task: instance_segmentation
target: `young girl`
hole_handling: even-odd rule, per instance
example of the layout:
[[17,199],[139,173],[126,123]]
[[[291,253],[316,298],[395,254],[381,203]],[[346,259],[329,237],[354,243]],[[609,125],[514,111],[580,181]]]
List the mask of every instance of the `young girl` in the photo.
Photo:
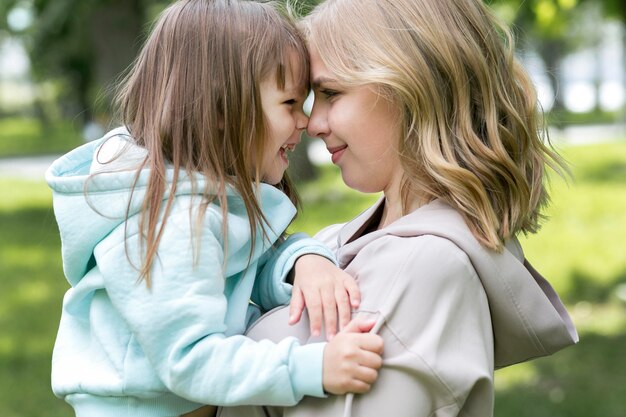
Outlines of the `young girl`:
[[[375,379],[383,342],[378,336],[366,333],[372,324],[354,323],[327,343],[301,346],[294,338],[277,343],[252,341],[240,335],[258,312],[288,302],[291,287],[283,281],[299,257],[295,280],[301,291],[337,292],[340,305],[351,292],[343,272],[334,272],[332,263],[316,254],[333,257],[321,244],[298,235],[283,239],[282,235],[295,214],[295,196],[283,174],[288,164],[285,153],[295,147],[308,120],[301,110],[308,83],[308,54],[295,25],[266,3],[228,0],[182,0],[165,9],[126,80],[120,96],[124,127],[57,160],[47,172],[62,240],[64,272],[72,288],[67,292],[52,363],[52,390],[72,405],[78,416],[174,416],[189,412],[204,404],[294,404],[306,395],[323,397],[324,393],[365,392]],[[318,274],[304,276],[314,264]]]
[[[553,353],[578,341],[573,324],[552,288],[526,261],[515,235],[536,232],[548,199],[545,186],[547,165],[560,172],[564,169],[559,157],[544,143],[536,96],[529,78],[515,58],[510,35],[497,22],[481,0],[326,0],[304,21],[311,57],[311,75],[315,98],[308,127],[309,134],[323,139],[347,186],[363,192],[383,192],[383,196],[375,205],[345,225],[334,225],[317,234],[336,251],[340,266],[357,278],[363,299],[356,314],[378,317],[377,328],[386,345],[378,381],[366,395],[303,399],[297,406],[283,410],[286,417],[388,416],[411,417],[492,416],[494,369]],[[274,310],[256,323],[247,336],[258,339],[295,335],[304,342],[316,340],[308,335],[305,322],[292,329],[285,325],[285,311]],[[219,417],[283,415],[282,409],[224,408]]]

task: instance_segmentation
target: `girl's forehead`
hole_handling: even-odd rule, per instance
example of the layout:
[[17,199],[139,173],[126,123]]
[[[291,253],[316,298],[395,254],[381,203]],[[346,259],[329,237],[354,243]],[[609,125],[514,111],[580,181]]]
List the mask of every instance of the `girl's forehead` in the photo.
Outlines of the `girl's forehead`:
[[292,88],[296,90],[309,89],[309,69],[308,62],[302,58],[294,51],[290,51],[288,58],[285,63],[286,64],[285,73],[285,89]]
[[284,70],[284,86],[280,81],[278,73],[270,74],[261,81],[262,86],[264,84],[276,90],[294,95],[306,94],[310,87],[308,81],[308,77],[304,78],[298,66],[288,65]]

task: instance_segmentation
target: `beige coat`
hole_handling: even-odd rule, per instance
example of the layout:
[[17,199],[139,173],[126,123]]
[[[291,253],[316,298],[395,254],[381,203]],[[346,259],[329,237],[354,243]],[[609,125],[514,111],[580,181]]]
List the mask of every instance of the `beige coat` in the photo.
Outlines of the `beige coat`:
[[[331,396],[325,399],[306,397],[298,406],[290,408],[240,407],[221,409],[217,415],[221,417],[265,416],[303,417],[308,416],[340,417],[345,416],[371,417],[384,415],[422,417],[466,416],[487,417],[493,415],[493,369],[553,353],[579,340],[574,327],[562,304],[550,286],[524,259],[520,244],[514,239],[501,254],[486,249],[477,242],[458,213],[442,201],[435,201],[398,220],[386,228],[362,235],[371,220],[377,218],[381,207],[380,201],[348,224],[331,226],[317,235],[336,252],[341,267],[356,278],[362,292],[362,302],[357,314],[377,317],[377,328],[385,343],[382,368],[372,390],[365,395]],[[303,342],[311,341],[306,318],[293,328],[287,325],[287,308],[269,312],[247,332],[251,338],[279,340],[287,336],[295,336]]]

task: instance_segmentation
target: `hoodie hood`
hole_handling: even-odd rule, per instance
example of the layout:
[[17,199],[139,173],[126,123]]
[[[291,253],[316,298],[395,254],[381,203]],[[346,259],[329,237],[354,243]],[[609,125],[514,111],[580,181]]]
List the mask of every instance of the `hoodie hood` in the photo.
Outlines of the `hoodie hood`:
[[350,242],[353,237],[362,233],[372,217],[381,206],[383,199],[348,224],[332,227],[320,233],[317,237],[324,241],[324,236],[337,236],[338,261],[344,268],[364,246],[384,235],[403,237],[414,237],[422,235],[434,235],[451,241],[468,256],[484,288],[488,300],[494,336],[495,367],[500,368],[534,358],[549,355],[578,341],[578,336],[570,317],[555,291],[545,279],[524,259],[521,247],[516,239],[509,241],[501,253],[483,247],[474,237],[459,213],[441,200],[436,200],[401,218],[383,229],[366,234]]
[[[101,145],[113,137],[128,141],[128,133],[123,129],[117,129],[101,139],[82,145],[53,162],[44,176],[53,193],[53,204],[61,238],[64,273],[71,285],[75,286],[95,264],[93,253],[95,247],[115,229],[124,224],[127,218],[135,218],[129,225],[129,233],[136,232],[138,228],[136,218],[140,211],[147,187],[149,171],[144,169],[137,177],[137,171],[128,164],[137,161],[137,145],[131,145],[130,157],[114,165],[126,169],[109,172],[99,172],[93,176],[90,170]],[[269,241],[274,242],[296,214],[296,209],[286,195],[274,187],[261,183],[258,195],[268,222],[267,232]],[[199,174],[193,176],[193,180],[182,170],[178,180],[176,196],[202,196],[206,179]],[[234,189],[227,187],[227,194],[229,205],[229,223],[235,221],[247,226],[247,215],[242,200]],[[229,227],[228,244],[230,250],[249,248],[250,236],[232,233]],[[174,171],[168,167],[165,177],[170,184],[173,179]],[[255,252],[260,249],[267,245],[255,245]],[[262,239],[262,233],[258,231],[257,239]],[[167,190],[163,199],[170,197]],[[222,225],[220,217],[218,228]],[[271,215],[278,212],[282,215]]]

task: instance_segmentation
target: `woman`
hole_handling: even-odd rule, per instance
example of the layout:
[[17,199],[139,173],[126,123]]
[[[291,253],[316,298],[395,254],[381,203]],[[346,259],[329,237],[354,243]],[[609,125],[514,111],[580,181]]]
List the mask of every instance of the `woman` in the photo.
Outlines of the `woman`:
[[[311,76],[315,100],[308,127],[309,134],[323,139],[347,186],[363,192],[383,192],[381,200],[349,223],[327,228],[317,236],[334,250],[342,267],[357,279],[363,297],[355,316],[374,316],[386,346],[378,380],[369,393],[356,397],[305,398],[299,405],[284,410],[284,416],[421,416],[491,416],[493,412],[493,369],[550,354],[577,341],[577,334],[569,317],[550,285],[526,262],[516,234],[537,232],[548,198],[545,186],[546,166],[560,173],[567,170],[557,154],[544,143],[545,134],[531,80],[514,57],[511,37],[480,0],[326,0],[303,22],[311,54]],[[275,310],[256,323],[248,333],[251,338],[277,340],[290,334],[309,342],[306,319],[294,328],[287,328],[287,311]],[[283,415],[283,409],[238,409],[223,409],[220,415]]]

